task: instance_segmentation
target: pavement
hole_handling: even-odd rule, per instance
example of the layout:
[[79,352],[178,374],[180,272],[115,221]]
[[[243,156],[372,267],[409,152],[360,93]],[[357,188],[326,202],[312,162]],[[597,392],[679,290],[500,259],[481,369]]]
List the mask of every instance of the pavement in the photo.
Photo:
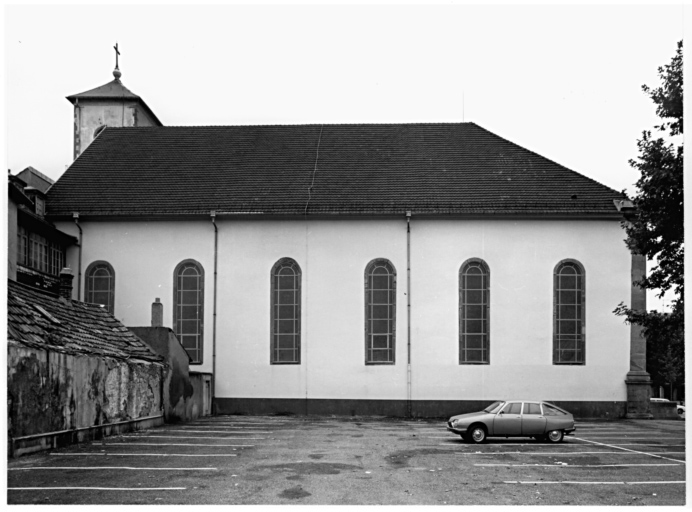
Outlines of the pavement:
[[12,504],[126,504],[395,505],[679,505],[686,504],[685,420],[634,420],[578,422],[576,434],[555,445],[522,438],[492,438],[483,445],[471,444],[446,431],[445,420],[417,420],[367,417],[215,416],[184,424],[172,425],[111,437],[8,461],[7,503]]

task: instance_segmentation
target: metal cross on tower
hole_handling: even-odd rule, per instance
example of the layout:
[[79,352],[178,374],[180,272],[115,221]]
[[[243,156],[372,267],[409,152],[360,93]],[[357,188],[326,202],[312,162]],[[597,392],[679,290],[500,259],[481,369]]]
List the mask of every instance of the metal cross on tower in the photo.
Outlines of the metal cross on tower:
[[116,64],[115,69],[119,69],[118,62],[118,57],[120,54],[119,50],[118,49],[118,44],[116,41],[116,45],[113,48],[115,49],[116,55]]

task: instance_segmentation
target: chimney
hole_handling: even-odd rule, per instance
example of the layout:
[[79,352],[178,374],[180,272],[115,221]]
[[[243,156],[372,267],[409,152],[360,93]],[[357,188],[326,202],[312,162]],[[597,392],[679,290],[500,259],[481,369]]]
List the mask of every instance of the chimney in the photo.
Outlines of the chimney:
[[60,296],[66,299],[71,300],[72,296],[72,291],[73,287],[72,283],[74,276],[70,268],[66,267],[61,270],[59,278],[60,279],[59,292]]
[[160,303],[160,298],[156,298],[154,303],[152,303],[152,307],[151,326],[154,327],[163,327],[163,306],[161,302]]

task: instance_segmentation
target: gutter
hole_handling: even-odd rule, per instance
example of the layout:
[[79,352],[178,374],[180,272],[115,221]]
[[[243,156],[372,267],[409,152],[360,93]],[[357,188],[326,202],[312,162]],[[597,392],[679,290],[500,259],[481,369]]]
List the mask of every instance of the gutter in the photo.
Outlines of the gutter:
[[81,227],[79,223],[79,213],[74,211],[73,218],[75,223],[79,231],[78,252],[78,271],[77,294],[77,300],[81,302],[81,294],[82,272],[82,245],[83,232]]
[[216,211],[211,211],[210,214],[211,219],[214,229],[214,275],[213,279],[214,283],[213,302],[213,318],[212,341],[212,368],[211,391],[211,414],[216,415],[215,389],[216,373],[216,352],[217,318],[217,279],[218,257],[218,228],[216,224]]

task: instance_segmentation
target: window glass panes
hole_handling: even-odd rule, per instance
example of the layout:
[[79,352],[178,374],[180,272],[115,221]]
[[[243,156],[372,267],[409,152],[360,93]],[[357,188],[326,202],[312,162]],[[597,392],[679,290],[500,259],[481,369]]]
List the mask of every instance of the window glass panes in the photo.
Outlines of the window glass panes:
[[481,260],[474,259],[468,261],[461,267],[459,275],[459,360],[460,364],[489,364],[489,273],[487,265]]
[[203,360],[203,317],[204,295],[204,274],[201,265],[193,261],[185,261],[176,268],[174,275],[174,332],[190,357],[190,362],[194,364],[201,364]]
[[293,259],[285,258],[278,261],[271,270],[271,364],[300,364],[301,324],[301,271],[299,266]]
[[553,346],[553,364],[584,364],[585,360],[584,349],[584,278],[582,266],[575,262],[567,261],[556,266],[554,281],[554,323]]
[[89,265],[86,272],[85,300],[90,303],[104,305],[112,315],[114,312],[114,297],[115,275],[113,268],[108,262],[102,261],[98,261]]
[[395,319],[396,275],[393,265],[386,259],[375,259],[366,267],[365,276],[365,318],[366,346],[365,363],[395,363]]

